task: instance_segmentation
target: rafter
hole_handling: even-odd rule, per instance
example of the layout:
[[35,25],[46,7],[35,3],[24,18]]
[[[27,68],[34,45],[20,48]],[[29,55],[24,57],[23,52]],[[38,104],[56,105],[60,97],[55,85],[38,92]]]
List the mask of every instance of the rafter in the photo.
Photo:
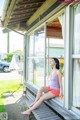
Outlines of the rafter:
[[40,5],[32,6],[31,6],[27,5],[29,6],[19,8],[15,7],[14,12],[18,11],[22,11],[23,9],[26,10],[38,8]]
[[42,2],[42,3],[46,0],[32,0],[28,1],[26,0],[22,0],[21,2],[21,0],[16,3],[18,4],[23,4],[32,3],[36,2],[34,3],[38,2]]
[[21,20],[25,20],[25,21],[31,16],[27,16],[23,18],[21,17],[9,20],[8,24],[10,22],[13,22]]
[[20,17],[21,18],[26,16],[30,16],[34,13],[32,12],[28,13],[26,14],[28,15],[24,14],[19,14],[12,16],[11,16],[10,20],[13,19],[19,18]]
[[18,21],[10,22],[9,21],[8,25],[13,25],[18,23],[18,25],[21,21],[22,23],[22,20],[16,20]]
[[27,9],[23,10],[25,9],[22,10],[14,11],[11,15],[24,14],[25,12],[25,14],[33,12],[36,12],[34,11],[38,8],[31,8],[33,9],[29,9],[25,10]]
[[29,1],[30,2],[26,1],[25,3],[17,4],[15,5],[18,7],[23,7],[25,5],[29,5],[38,4],[42,4],[43,2],[44,1],[35,2],[37,1],[33,2]]
[[47,27],[47,31],[50,32],[61,32],[63,30],[61,28],[57,27]]

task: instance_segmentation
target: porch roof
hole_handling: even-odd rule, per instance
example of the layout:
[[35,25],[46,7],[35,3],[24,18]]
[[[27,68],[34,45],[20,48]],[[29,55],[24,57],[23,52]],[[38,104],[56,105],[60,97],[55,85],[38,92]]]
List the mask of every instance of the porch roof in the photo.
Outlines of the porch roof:
[[6,0],[4,4],[3,12],[2,17],[2,22],[3,26],[4,26],[15,29],[16,28],[20,28],[21,30],[25,30],[26,29],[27,31],[26,24],[26,23],[35,12],[46,0]]
[[28,28],[29,30],[29,26],[35,21],[37,20],[35,19],[43,19],[40,17],[43,17],[43,14],[54,4],[55,7],[59,5],[59,2],[56,0],[5,0],[3,11],[3,12],[1,17],[3,26],[9,28],[23,31],[27,31]]
[[[60,0],[5,0],[2,16],[1,17],[3,26],[13,30],[21,31],[23,32],[28,30],[38,22],[42,20],[45,17],[52,11],[53,11],[55,8],[57,12],[57,8],[59,8],[58,11],[67,4],[63,3],[65,2],[59,2]],[[57,21],[53,23],[48,25],[49,30],[53,31],[51,30],[54,30],[55,32],[56,28],[59,32],[61,27],[60,25],[58,19]],[[61,7],[58,6],[62,5],[61,6]],[[63,1],[65,0],[62,0]]]

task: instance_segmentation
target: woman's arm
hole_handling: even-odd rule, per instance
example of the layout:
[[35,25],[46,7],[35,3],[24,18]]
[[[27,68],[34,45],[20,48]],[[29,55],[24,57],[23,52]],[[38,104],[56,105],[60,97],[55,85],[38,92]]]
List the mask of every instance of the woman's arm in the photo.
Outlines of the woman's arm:
[[62,79],[62,75],[59,69],[58,74],[58,76],[60,88],[60,95],[59,96],[63,97],[63,90]]

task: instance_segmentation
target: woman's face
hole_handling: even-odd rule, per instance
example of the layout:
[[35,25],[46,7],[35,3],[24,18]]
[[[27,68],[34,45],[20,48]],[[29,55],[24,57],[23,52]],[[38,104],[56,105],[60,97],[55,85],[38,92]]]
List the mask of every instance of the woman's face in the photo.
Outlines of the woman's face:
[[55,62],[54,59],[50,59],[49,62],[51,66],[57,65],[56,64]]

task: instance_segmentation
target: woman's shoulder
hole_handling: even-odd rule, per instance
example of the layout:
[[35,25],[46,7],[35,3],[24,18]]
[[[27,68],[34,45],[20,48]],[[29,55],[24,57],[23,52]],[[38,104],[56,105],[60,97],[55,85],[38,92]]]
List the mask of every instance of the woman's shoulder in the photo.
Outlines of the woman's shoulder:
[[58,71],[57,69],[57,74],[60,75],[62,75],[60,68]]

